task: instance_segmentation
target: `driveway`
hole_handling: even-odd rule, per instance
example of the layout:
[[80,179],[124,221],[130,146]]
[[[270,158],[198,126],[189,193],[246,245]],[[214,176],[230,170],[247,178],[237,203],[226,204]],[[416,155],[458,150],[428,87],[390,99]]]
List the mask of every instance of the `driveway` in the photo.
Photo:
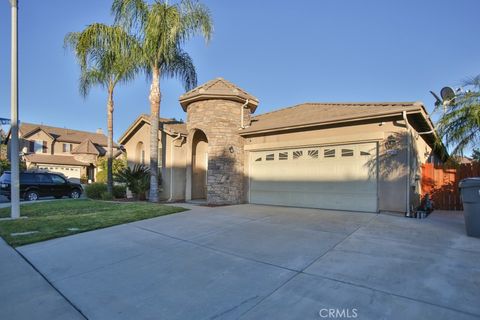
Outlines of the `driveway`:
[[407,219],[402,216],[251,205],[212,208],[193,206],[191,211],[142,221],[21,247],[19,251],[69,300],[89,319],[327,319],[331,308],[337,317],[367,319],[479,319],[480,312],[480,239],[465,237],[462,215],[438,212],[423,220]]

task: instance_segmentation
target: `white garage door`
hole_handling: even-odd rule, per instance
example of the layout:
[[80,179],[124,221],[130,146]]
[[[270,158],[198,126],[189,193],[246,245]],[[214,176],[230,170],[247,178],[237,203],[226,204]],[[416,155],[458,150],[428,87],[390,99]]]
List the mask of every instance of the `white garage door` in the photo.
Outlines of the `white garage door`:
[[267,204],[343,210],[377,212],[377,176],[376,143],[363,143],[359,144],[276,150],[272,151],[252,152],[250,162],[250,203]]

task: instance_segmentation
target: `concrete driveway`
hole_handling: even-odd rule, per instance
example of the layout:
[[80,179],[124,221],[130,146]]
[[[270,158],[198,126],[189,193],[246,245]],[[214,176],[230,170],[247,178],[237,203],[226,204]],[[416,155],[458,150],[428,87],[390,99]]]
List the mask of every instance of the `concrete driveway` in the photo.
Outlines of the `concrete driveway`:
[[462,215],[437,212],[423,220],[408,219],[398,216],[251,205],[212,208],[196,206],[190,211],[21,247],[19,251],[70,301],[89,319],[322,319],[332,315],[362,319],[476,319],[480,317],[480,239],[465,237]]

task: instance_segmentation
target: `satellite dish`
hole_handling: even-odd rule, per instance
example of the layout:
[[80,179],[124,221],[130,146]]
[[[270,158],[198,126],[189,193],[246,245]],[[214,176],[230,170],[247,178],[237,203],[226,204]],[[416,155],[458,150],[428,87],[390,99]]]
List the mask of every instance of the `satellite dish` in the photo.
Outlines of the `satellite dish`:
[[428,91],[432,94],[436,101],[435,102],[435,107],[438,107],[442,105],[442,100],[432,91]]
[[455,96],[455,91],[450,87],[443,87],[440,92],[443,102],[444,105],[447,105],[454,104]]

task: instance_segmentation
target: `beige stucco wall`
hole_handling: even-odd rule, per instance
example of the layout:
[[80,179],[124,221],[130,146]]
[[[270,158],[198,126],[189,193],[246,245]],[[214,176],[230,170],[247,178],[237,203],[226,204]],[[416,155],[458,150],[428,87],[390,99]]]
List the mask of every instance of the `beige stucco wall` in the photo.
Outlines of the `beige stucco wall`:
[[[248,152],[259,150],[278,149],[292,147],[329,145],[372,141],[377,141],[379,146],[378,191],[379,201],[378,206],[380,211],[388,211],[405,212],[406,208],[407,181],[406,176],[407,172],[406,129],[401,116],[394,118],[380,119],[367,122],[357,122],[342,126],[328,126],[314,129],[291,131],[293,132],[264,135],[248,136],[245,140],[245,147],[246,153],[244,159],[245,163],[248,164],[249,158]],[[394,136],[397,142],[393,151],[387,152],[384,141],[390,136]],[[248,188],[248,166],[245,165],[244,184],[246,195]]]
[[411,136],[411,142],[412,140],[411,149],[411,177],[411,188],[410,192],[411,202],[415,210],[421,203],[421,180],[422,174],[421,165],[427,162],[429,158],[432,154],[432,148],[427,144],[422,135],[418,135],[417,133],[413,132]]
[[[172,201],[181,200],[185,199],[185,182],[186,152],[185,143],[181,143],[177,140],[173,145],[173,159],[172,156],[172,141],[176,138],[161,131],[159,135],[159,145],[162,149],[162,168],[161,172],[162,178],[162,186],[159,197],[162,200],[169,200],[172,194]],[[123,144],[126,150],[127,158],[127,164],[132,167],[139,162],[137,151],[137,147],[139,142],[143,143],[143,148],[145,152],[145,165],[148,166],[150,157],[150,124],[142,122]],[[170,189],[172,181],[171,176],[173,171],[173,195]],[[185,138],[177,139],[185,141]]]

